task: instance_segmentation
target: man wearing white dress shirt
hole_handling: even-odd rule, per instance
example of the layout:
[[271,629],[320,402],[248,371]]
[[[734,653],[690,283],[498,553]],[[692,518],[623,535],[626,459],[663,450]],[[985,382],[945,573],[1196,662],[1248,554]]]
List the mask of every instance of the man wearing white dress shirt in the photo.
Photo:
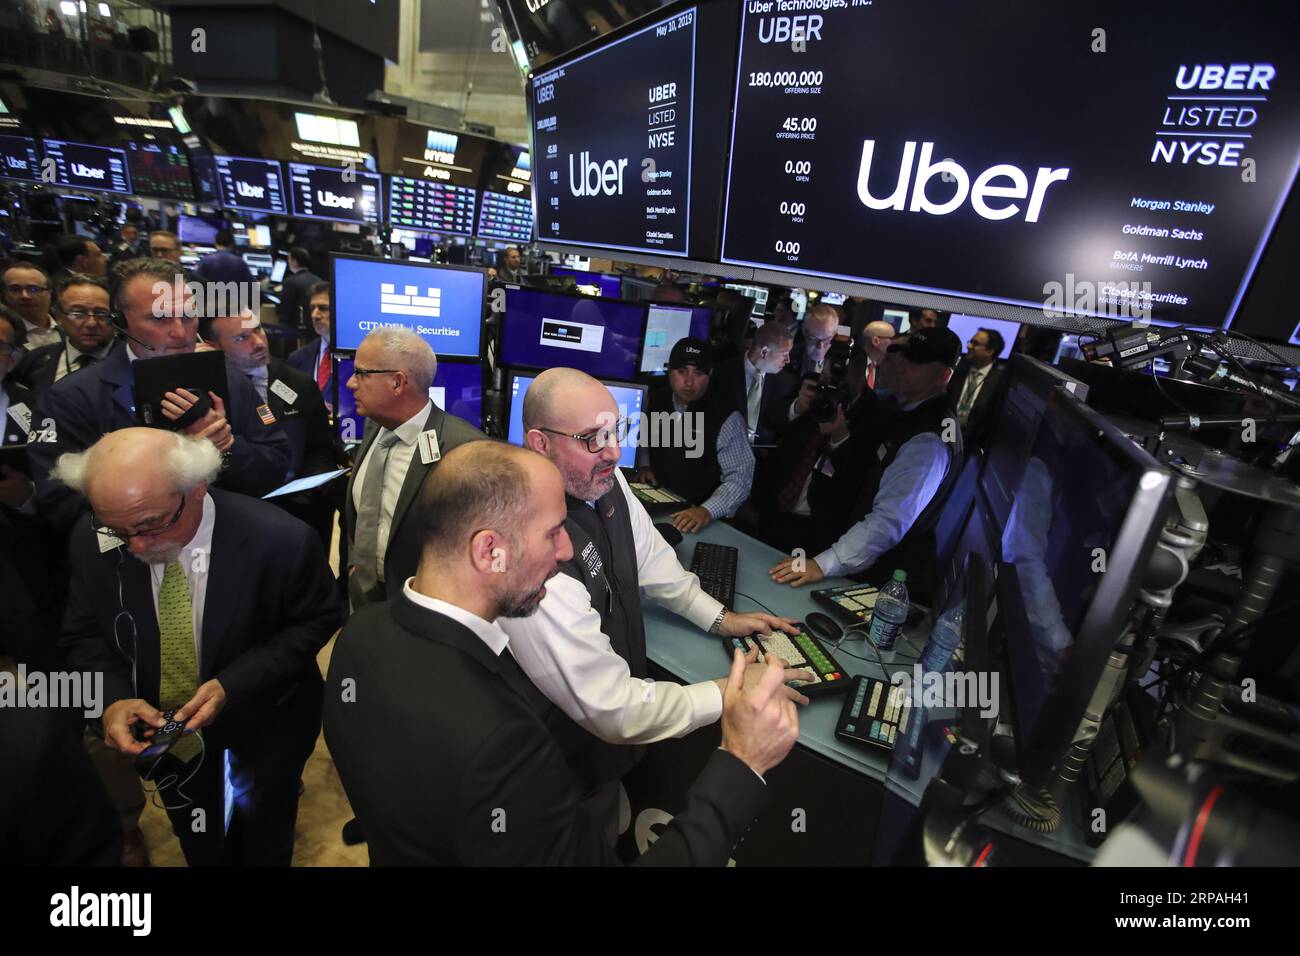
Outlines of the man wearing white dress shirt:
[[[341,611],[324,552],[310,528],[265,501],[210,488],[222,459],[213,443],[158,429],[129,427],[110,433],[86,451],[62,456],[54,475],[87,496],[94,513],[74,530],[70,547],[71,587],[59,645],[68,670],[102,674],[102,724],[105,744],[123,754],[140,758],[169,710],[187,731],[164,753],[147,757],[140,771],[156,784],[189,865],[290,865],[300,774],[319,734],[322,682],[314,657],[340,623]],[[232,791],[230,823],[226,825],[226,782]]]
[[968,443],[983,446],[996,408],[1001,376],[1001,372],[996,363],[1005,346],[1005,340],[996,329],[979,328],[969,340],[966,354],[958,365],[949,386],[949,393],[954,402],[957,415]]
[[25,346],[29,351],[59,343],[61,339],[59,330],[50,313],[52,292],[50,278],[43,269],[31,263],[15,262],[7,267],[0,276],[0,288],[3,292],[4,303],[20,315],[25,327]]
[[[556,736],[581,781],[591,813],[606,823],[611,842],[616,835],[618,782],[641,758],[643,744],[683,735],[720,718],[726,678],[686,686],[649,681],[640,597],[642,592],[710,634],[732,636],[797,630],[794,621],[763,613],[737,614],[702,591],[698,578],[683,568],[617,470],[623,433],[614,399],[602,384],[579,370],[555,368],[542,372],[527,392],[523,413],[526,446],[550,458],[564,476],[568,516],[566,526],[575,555],[548,584],[545,596],[533,616],[499,620],[528,679],[573,721],[556,729]],[[793,700],[807,702],[794,689],[784,689]]]
[[345,385],[355,394],[357,412],[370,422],[347,488],[345,521],[349,544],[349,593],[353,610],[398,594],[407,578],[414,574],[422,550],[415,521],[411,521],[411,508],[424,478],[450,448],[486,436],[467,422],[438,408],[428,396],[436,374],[436,357],[431,347],[411,330],[402,328],[383,328],[369,333],[356,352],[354,374]]
[[114,347],[115,341],[111,323],[110,296],[106,283],[101,278],[72,273],[60,283],[54,298],[54,312],[65,335],[60,342],[37,349],[28,355],[19,371],[25,384],[39,396],[55,383],[72,373],[103,360]]

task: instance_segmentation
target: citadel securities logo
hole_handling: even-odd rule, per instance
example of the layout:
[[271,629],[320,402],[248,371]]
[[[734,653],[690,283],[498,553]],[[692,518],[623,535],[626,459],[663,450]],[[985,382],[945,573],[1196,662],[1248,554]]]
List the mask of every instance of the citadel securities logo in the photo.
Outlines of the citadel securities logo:
[[610,196],[623,194],[623,177],[628,164],[628,158],[613,159],[607,160],[602,164],[591,159],[588,151],[582,151],[579,158],[577,174],[575,178],[574,157],[571,152],[568,158],[570,191],[574,197],[595,196],[600,193]]
[[[990,200],[1029,200],[1025,210],[1025,222],[1038,222],[1048,188],[1054,183],[1068,180],[1069,168],[1038,167],[1031,192],[1027,174],[1017,166],[1006,164],[993,165],[974,178],[956,161],[947,158],[933,163],[934,142],[922,142],[918,153],[916,141],[904,142],[897,180],[890,195],[878,197],[871,192],[870,176],[876,149],[876,140],[864,140],[857,185],[858,196],[864,205],[874,210],[887,210],[919,212],[940,216],[950,214],[963,205],[969,196],[972,207],[983,218],[994,221],[1008,219],[1018,215],[1023,207],[1013,202],[995,205]],[[946,200],[935,202],[926,191],[935,177],[941,178],[945,185],[955,184],[955,191]],[[997,185],[995,180],[1006,180],[1008,184]],[[906,198],[911,185],[910,204]]]

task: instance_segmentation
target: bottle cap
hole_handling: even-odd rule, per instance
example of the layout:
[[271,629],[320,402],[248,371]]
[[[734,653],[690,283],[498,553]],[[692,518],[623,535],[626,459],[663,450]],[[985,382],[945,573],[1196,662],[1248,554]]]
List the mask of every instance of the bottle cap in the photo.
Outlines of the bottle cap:
[[904,582],[908,579],[905,571],[901,569],[896,569],[893,574],[893,579],[900,582]]

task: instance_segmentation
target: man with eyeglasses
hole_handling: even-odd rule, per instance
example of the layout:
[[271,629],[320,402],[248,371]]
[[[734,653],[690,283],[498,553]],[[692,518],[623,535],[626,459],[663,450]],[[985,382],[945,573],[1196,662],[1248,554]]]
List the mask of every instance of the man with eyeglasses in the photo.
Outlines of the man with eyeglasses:
[[181,262],[181,246],[179,238],[174,232],[160,230],[149,233],[148,242],[148,253],[150,257],[158,259],[166,259],[177,263]]
[[[48,478],[60,454],[85,449],[110,431],[137,425],[131,363],[157,357],[188,354],[195,350],[199,317],[193,299],[172,262],[140,258],[125,262],[118,268],[117,307],[126,322],[121,334],[127,341],[103,361],[55,383],[38,401],[36,421],[51,423],[42,440],[28,452],[36,479],[38,506],[57,530],[68,530],[87,505],[73,490]],[[223,456],[220,487],[258,497],[283,484],[289,457],[288,441],[272,413],[243,374],[230,366],[226,367],[229,406],[217,395],[206,414],[181,429],[185,434],[209,440]],[[175,422],[197,403],[197,398],[178,384],[177,390],[166,393],[161,406],[164,417]]]
[[51,288],[49,278],[43,269],[33,264],[20,262],[9,265],[0,276],[0,285],[3,289],[4,303],[21,317],[25,327],[26,348],[30,350],[62,342],[60,333],[50,313],[51,299]]
[[412,331],[404,328],[382,328],[369,333],[356,351],[354,373],[345,385],[354,393],[357,412],[368,419],[366,434],[350,478],[345,501],[345,524],[351,562],[348,585],[353,610],[397,595],[418,564],[422,547],[418,524],[409,512],[424,479],[451,448],[486,437],[469,423],[437,407],[429,397],[438,364],[431,346]]
[[105,359],[117,343],[112,331],[109,292],[106,283],[97,277],[73,274],[63,279],[54,297],[54,313],[65,335],[63,343],[43,347],[29,353],[18,372],[25,384],[40,397],[56,382],[71,374]]
[[[341,609],[323,550],[310,528],[268,503],[211,487],[222,460],[212,443],[157,429],[128,427],[103,437],[87,450],[62,456],[53,475],[89,500],[92,510],[73,530],[70,550],[72,586],[58,646],[69,670],[103,673],[103,738],[112,751],[139,760],[171,709],[186,731],[166,752],[136,763],[137,770],[157,787],[189,865],[290,865],[300,777],[320,730],[322,682],[315,657],[341,622]],[[226,782],[233,792],[231,821],[225,826]],[[194,828],[195,810],[203,810],[207,826]]]
[[[649,682],[641,592],[711,635],[742,636],[779,630],[797,634],[795,622],[764,613],[736,614],[702,591],[698,578],[683,568],[617,469],[627,428],[609,391],[595,379],[574,369],[552,368],[540,374],[524,396],[525,445],[555,463],[564,479],[568,517],[565,528],[573,543],[573,558],[563,563],[533,616],[499,620],[527,677],[573,721],[555,728],[557,739],[580,779],[589,812],[603,823],[608,841],[616,839],[619,780],[640,761],[646,743],[681,736],[720,719],[727,678],[690,685]],[[787,686],[781,693],[802,704],[807,700]]]

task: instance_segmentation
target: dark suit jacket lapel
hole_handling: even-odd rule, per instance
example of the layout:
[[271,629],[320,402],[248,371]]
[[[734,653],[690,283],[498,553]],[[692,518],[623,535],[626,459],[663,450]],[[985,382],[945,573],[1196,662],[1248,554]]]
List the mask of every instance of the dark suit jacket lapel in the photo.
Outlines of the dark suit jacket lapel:
[[[389,540],[390,544],[396,537],[395,531],[401,524],[404,517],[417,495],[424,478],[431,466],[423,463],[417,448],[413,454],[392,517]],[[422,431],[433,430],[439,435],[440,447],[445,413],[434,404],[426,419]]]
[[241,586],[241,572],[245,559],[244,538],[236,522],[221,520],[221,499],[215,496],[216,516],[212,539],[211,552],[208,557],[208,572],[202,624],[202,659],[199,663],[200,683],[213,673],[217,650],[221,636],[228,632],[236,602],[235,595],[242,595],[241,600],[254,599],[246,587]]
[[104,556],[115,565],[121,560],[120,568],[113,571],[114,576],[120,573],[123,600],[134,624],[136,647],[132,648],[126,646],[131,630],[130,625],[124,623],[120,629],[120,638],[123,642],[123,650],[134,655],[137,669],[136,678],[137,682],[136,693],[153,704],[157,704],[160,685],[160,643],[156,612],[153,598],[151,570],[149,565],[135,558],[123,547],[114,554]]
[[135,404],[130,359],[124,346],[113,350],[104,361],[103,381],[109,386],[113,400],[135,421]]

